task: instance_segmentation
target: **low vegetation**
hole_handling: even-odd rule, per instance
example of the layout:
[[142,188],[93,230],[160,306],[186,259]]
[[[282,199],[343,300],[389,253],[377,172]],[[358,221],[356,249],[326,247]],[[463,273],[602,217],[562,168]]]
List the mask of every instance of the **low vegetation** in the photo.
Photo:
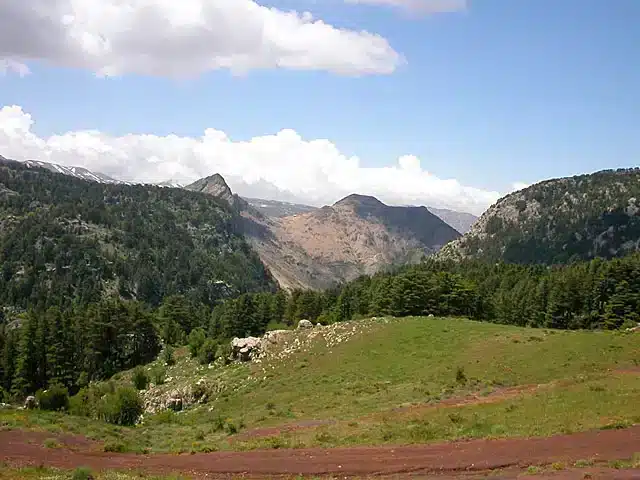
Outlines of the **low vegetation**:
[[[102,441],[119,451],[150,452],[168,451],[179,452],[307,446],[329,446],[398,443],[414,443],[478,437],[539,436],[602,428],[620,428],[640,422],[636,407],[640,395],[639,358],[636,333],[534,329],[447,318],[416,317],[400,319],[386,318],[342,323],[310,330],[292,332],[256,363],[204,366],[185,348],[175,351],[175,365],[162,365],[166,370],[166,383],[151,388],[145,398],[174,395],[186,388],[200,388],[206,399],[181,412],[165,410],[153,415],[145,414],[142,423],[135,426],[109,425],[92,415],[81,417],[75,409],[75,396],[70,402],[72,414],[36,411],[0,411],[0,423],[6,428],[28,428],[81,433]],[[132,371],[92,388],[131,388]],[[163,363],[161,358],[144,369],[151,372]],[[266,427],[279,427],[275,431],[260,433]]]

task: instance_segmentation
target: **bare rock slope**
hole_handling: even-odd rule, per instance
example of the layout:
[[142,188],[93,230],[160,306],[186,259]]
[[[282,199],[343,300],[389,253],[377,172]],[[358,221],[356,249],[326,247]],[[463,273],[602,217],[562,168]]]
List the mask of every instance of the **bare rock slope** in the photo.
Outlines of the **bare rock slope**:
[[424,207],[391,207],[370,196],[351,195],[332,205],[304,213],[276,218],[265,215],[238,196],[233,194],[219,174],[199,181],[185,188],[214,195],[225,200],[239,211],[244,222],[243,229],[246,237],[279,284],[286,288],[326,288],[341,282],[352,280],[363,274],[371,274],[395,265],[417,262],[425,256],[435,252],[448,242],[461,236],[457,231]]

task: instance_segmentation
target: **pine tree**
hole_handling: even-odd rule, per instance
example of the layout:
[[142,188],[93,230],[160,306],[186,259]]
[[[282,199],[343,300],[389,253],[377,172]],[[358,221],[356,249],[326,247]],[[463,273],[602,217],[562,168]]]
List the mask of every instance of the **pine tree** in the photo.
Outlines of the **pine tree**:
[[29,313],[24,320],[20,329],[19,341],[17,351],[14,376],[11,391],[16,397],[21,398],[36,391],[38,387],[38,356],[36,339],[36,335],[38,330],[38,319],[33,313]]
[[18,344],[19,340],[18,331],[14,330],[5,331],[2,353],[0,359],[2,374],[0,378],[1,385],[6,392],[11,392],[15,373],[18,353]]
[[75,378],[73,362],[74,350],[72,345],[70,316],[62,313],[58,307],[51,307],[46,313],[45,318],[48,325],[48,333],[46,361],[48,384],[58,384],[68,388],[73,385]]

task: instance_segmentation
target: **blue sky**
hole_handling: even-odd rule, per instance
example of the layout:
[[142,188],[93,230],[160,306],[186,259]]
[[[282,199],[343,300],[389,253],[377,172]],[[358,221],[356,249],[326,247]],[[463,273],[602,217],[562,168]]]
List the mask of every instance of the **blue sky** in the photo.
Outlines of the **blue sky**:
[[[358,156],[361,168],[393,166],[402,155],[413,155],[421,159],[421,167],[439,179],[456,179],[460,185],[499,194],[510,191],[514,182],[532,183],[542,179],[604,169],[638,165],[640,156],[640,53],[640,0],[469,0],[466,10],[422,16],[401,8],[348,4],[341,1],[274,0],[260,3],[282,10],[308,11],[331,26],[356,32],[365,30],[383,37],[394,51],[405,58],[391,73],[344,75],[323,69],[255,68],[240,77],[223,68],[182,79],[126,71],[114,77],[96,78],[94,69],[67,63],[45,53],[30,55],[0,49],[0,55],[26,64],[31,72],[23,77],[12,71],[0,78],[0,106],[17,105],[35,121],[30,131],[45,142],[51,135],[90,129],[116,140],[130,133],[199,138],[208,127],[224,132],[233,142],[271,135],[292,128],[303,140],[326,139],[344,156]],[[42,155],[64,163],[75,161],[52,151],[49,144]],[[23,151],[6,139],[5,151],[17,158]],[[75,147],[76,163],[92,166],[91,159],[83,159],[81,149]],[[283,190],[290,189],[287,180],[267,179]],[[353,185],[374,190],[379,182],[373,180]],[[38,154],[31,146],[22,156]],[[402,190],[402,176],[392,190]],[[482,209],[490,197],[480,195]],[[0,45],[12,43],[0,34]],[[458,206],[447,199],[442,205]],[[294,193],[304,199],[304,190]]]

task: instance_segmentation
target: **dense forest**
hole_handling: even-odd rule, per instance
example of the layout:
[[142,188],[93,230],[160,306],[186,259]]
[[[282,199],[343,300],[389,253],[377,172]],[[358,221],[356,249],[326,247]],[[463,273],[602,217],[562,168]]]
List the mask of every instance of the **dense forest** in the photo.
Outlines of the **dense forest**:
[[225,203],[213,197],[183,190],[139,185],[104,184],[82,180],[40,169],[30,169],[16,162],[4,161],[0,163],[0,305],[23,309],[28,308],[44,309],[50,306],[65,308],[97,302],[105,295],[113,294],[157,306],[166,295],[183,294],[197,302],[212,306],[224,298],[252,291],[275,290],[275,284],[256,254],[248,246],[239,230],[239,220]]
[[396,272],[362,277],[339,288],[323,292],[295,291],[289,296],[264,294],[246,295],[227,301],[213,310],[209,333],[215,337],[241,336],[261,333],[268,324],[293,325],[296,320],[304,318],[323,323],[330,323],[368,316],[463,316],[485,321],[522,326],[564,329],[615,329],[636,325],[640,320],[640,253],[610,260],[599,259],[562,266],[527,266],[501,263],[491,264],[476,261],[454,262],[425,261],[421,265],[405,267]]
[[246,293],[223,302],[212,308],[182,295],[167,296],[155,311],[136,301],[108,300],[64,312],[54,306],[45,311],[31,311],[22,315],[19,329],[7,323],[0,330],[0,377],[4,391],[20,396],[53,383],[60,383],[72,390],[83,386],[89,380],[107,378],[118,371],[149,361],[159,353],[162,344],[178,346],[196,342],[196,351],[206,344],[202,363],[207,363],[224,353],[228,340],[236,336],[260,335],[269,329],[292,327],[302,318],[325,324],[368,316],[392,315],[399,317],[412,315],[465,316],[479,320],[523,326],[565,329],[615,329],[636,325],[640,320],[640,254],[618,259],[598,260],[558,267],[526,266],[474,262],[448,263],[429,261],[417,266],[405,267],[394,273],[364,277],[336,289],[321,292],[310,291]]

